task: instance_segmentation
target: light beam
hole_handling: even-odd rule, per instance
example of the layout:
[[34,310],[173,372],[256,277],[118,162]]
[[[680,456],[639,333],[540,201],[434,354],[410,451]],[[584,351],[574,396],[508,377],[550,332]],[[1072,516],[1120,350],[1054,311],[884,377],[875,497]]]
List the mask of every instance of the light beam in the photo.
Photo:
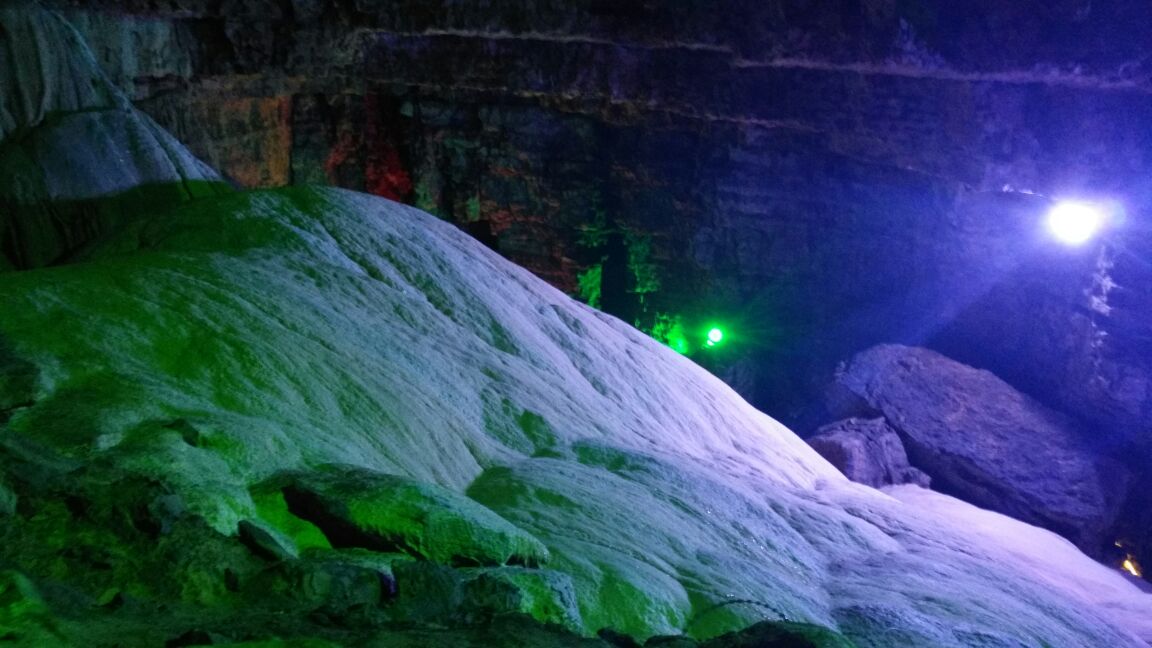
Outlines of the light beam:
[[1104,211],[1100,207],[1087,203],[1066,201],[1057,203],[1049,210],[1046,221],[1047,226],[1051,234],[1060,241],[1069,245],[1079,245],[1085,243],[1095,235],[1104,223],[1105,217]]

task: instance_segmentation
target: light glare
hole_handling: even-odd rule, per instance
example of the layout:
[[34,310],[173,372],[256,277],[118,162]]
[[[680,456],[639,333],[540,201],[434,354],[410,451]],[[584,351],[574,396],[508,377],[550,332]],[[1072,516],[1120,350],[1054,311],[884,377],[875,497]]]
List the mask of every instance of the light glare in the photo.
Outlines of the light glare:
[[1052,207],[1048,214],[1047,225],[1051,233],[1059,240],[1067,244],[1074,245],[1082,244],[1091,238],[1104,223],[1104,213],[1099,207],[1085,203],[1073,202],[1061,202]]

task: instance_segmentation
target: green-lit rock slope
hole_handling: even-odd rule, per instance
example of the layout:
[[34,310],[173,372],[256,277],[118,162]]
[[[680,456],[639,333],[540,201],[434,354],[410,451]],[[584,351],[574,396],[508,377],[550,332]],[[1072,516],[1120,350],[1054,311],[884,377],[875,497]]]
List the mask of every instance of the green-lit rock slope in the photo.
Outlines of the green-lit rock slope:
[[847,481],[791,433],[684,358],[618,321],[581,306],[430,215],[381,199],[339,190],[303,188],[247,193],[223,191],[212,173],[108,88],[70,27],[29,5],[0,10],[1,166],[27,175],[4,174],[4,248],[9,269],[0,276],[0,639],[33,646],[189,645],[248,641],[248,645],[593,645],[604,627],[643,640],[655,635],[686,635],[701,641],[763,621],[789,622],[757,628],[796,646],[1141,646],[1152,637],[1151,598],[1054,535],[912,486],[881,493]]

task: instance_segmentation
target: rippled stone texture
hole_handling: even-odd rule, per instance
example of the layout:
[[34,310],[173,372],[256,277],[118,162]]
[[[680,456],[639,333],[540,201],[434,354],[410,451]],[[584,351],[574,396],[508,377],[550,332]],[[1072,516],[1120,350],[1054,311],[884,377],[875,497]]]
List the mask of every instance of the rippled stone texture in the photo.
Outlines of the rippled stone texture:
[[[527,1],[467,5],[410,0],[258,2],[51,0],[79,26],[113,76],[145,110],[228,176],[247,185],[325,182],[401,199],[447,218],[554,285],[652,331],[679,316],[690,329],[716,317],[736,322],[739,334],[724,352],[695,356],[761,406],[805,430],[828,420],[813,406],[835,363],[877,342],[929,345],[969,364],[992,369],[1019,388],[1088,422],[1103,451],[1147,464],[1150,415],[1152,272],[1147,264],[1152,200],[1152,74],[1144,49],[1152,37],[1152,6],[1140,1],[955,3],[942,0],[835,2],[725,0],[668,3]],[[1114,198],[1128,213],[1120,227],[1080,252],[1046,248],[1035,236],[1049,195]],[[1147,534],[1143,500],[1133,503],[1129,533]]]

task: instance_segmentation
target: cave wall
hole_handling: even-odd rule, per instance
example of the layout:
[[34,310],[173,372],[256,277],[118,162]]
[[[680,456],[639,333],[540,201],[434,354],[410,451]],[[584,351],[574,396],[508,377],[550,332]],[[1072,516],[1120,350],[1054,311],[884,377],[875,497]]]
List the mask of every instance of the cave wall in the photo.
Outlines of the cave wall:
[[[694,354],[762,408],[803,432],[826,421],[819,395],[836,362],[877,341],[929,345],[970,364],[991,369],[1045,402],[1084,420],[1104,453],[1145,453],[1152,394],[1152,348],[1149,213],[1152,209],[1152,63],[1152,6],[1135,0],[1044,2],[849,1],[523,2],[460,3],[392,0],[268,0],[261,2],[51,0],[86,37],[104,65],[140,106],[210,164],[244,187],[316,182],[350,187],[408,202],[450,220],[558,287],[652,331],[679,317],[689,331],[714,320],[727,323],[731,336],[724,348]],[[1072,251],[1046,241],[1038,224],[1052,196],[1102,198],[1117,204],[1119,217],[1102,241]]]

